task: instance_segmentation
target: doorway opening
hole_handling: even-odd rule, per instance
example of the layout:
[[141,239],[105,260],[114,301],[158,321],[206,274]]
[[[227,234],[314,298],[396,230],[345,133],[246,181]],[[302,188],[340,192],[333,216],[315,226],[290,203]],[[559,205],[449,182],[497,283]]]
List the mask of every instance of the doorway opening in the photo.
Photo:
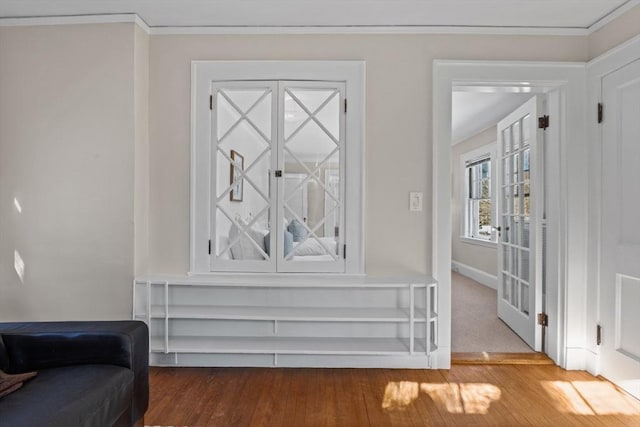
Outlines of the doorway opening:
[[492,362],[508,359],[527,360],[537,352],[544,353],[543,326],[537,326],[537,312],[544,313],[544,273],[545,181],[544,176],[546,128],[536,126],[538,116],[546,116],[548,89],[507,84],[479,85],[456,82],[451,89],[451,114],[452,262],[451,291],[452,299],[452,349],[454,362],[491,358]]
[[[451,256],[452,224],[451,220],[452,198],[451,175],[451,100],[452,88],[459,86],[475,87],[480,91],[484,88],[515,88],[535,94],[542,93],[547,97],[547,113],[550,118],[546,137],[556,142],[545,145],[547,185],[545,193],[546,203],[546,242],[545,267],[546,289],[529,313],[529,319],[538,319],[538,303],[544,301],[546,320],[545,352],[554,363],[562,367],[573,366],[578,359],[568,347],[568,332],[581,321],[577,316],[566,317],[581,304],[579,300],[567,300],[567,294],[582,277],[582,270],[574,267],[585,263],[583,252],[567,251],[568,245],[581,244],[584,239],[578,230],[587,227],[583,216],[569,218],[569,213],[578,208],[581,191],[568,192],[584,174],[581,168],[580,141],[584,140],[585,95],[584,90],[584,64],[565,63],[437,60],[434,64],[434,119],[433,171],[434,183],[432,227],[433,233],[432,272],[439,285],[438,301],[440,305],[439,344],[434,366],[445,368],[451,365]],[[540,233],[541,227],[536,227],[535,232]],[[540,271],[537,277],[544,275]],[[543,241],[539,234],[538,241]]]

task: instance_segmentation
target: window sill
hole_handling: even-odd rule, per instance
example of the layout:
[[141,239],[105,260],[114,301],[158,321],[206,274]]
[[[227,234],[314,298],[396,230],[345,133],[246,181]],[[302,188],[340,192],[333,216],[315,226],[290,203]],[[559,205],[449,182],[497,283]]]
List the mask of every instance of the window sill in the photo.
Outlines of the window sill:
[[460,240],[464,243],[470,244],[487,247],[490,248],[497,248],[497,243],[493,241],[490,241],[472,238],[464,236],[460,236]]

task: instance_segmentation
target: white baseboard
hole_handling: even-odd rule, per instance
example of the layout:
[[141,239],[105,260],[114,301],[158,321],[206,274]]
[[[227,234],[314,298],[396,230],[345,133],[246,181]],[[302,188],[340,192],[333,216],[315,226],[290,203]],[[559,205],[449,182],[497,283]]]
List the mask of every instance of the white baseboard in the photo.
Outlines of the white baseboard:
[[451,266],[451,270],[457,272],[482,284],[495,290],[497,290],[497,276],[490,274],[478,269],[456,261],[452,261]]
[[573,347],[569,347],[566,351],[566,364],[563,368],[567,370],[585,370],[593,375],[598,375],[598,354],[589,349]]
[[586,370],[588,358],[591,359],[589,353],[586,349],[582,348],[572,347],[566,348],[566,364],[563,369],[570,370]]

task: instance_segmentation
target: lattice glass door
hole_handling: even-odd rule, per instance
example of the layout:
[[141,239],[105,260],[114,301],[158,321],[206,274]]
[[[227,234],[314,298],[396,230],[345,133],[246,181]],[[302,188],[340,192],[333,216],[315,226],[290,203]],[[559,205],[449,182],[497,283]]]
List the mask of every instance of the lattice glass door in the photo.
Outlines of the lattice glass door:
[[499,190],[498,209],[498,316],[531,347],[539,351],[541,347],[541,332],[536,326],[536,315],[541,305],[540,287],[536,286],[538,258],[536,247],[536,227],[539,222],[540,206],[536,204],[538,200],[536,192],[541,187],[535,183],[539,179],[537,159],[537,114],[539,110],[537,97],[533,97],[498,124],[498,186]]
[[[332,82],[280,82],[280,97],[279,108],[281,119],[279,123],[278,167],[285,175],[292,174],[302,177],[299,181],[278,179],[278,212],[285,230],[285,239],[278,239],[278,271],[311,271],[344,272],[344,266],[344,177],[345,121],[344,84]],[[301,217],[294,204],[301,188],[305,188],[307,196],[307,218]]]
[[211,256],[212,270],[223,271],[275,271],[276,264],[272,249],[275,245],[275,237],[271,232],[272,220],[276,213],[273,201],[272,182],[272,172],[275,168],[276,156],[274,147],[277,140],[277,82],[225,82],[212,84],[212,185],[214,197],[212,197],[212,225]]

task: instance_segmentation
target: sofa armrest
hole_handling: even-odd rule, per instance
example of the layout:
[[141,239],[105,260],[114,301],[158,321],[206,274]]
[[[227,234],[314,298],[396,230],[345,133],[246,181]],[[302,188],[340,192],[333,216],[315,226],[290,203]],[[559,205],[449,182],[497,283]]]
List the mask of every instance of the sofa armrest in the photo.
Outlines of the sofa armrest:
[[85,364],[108,364],[121,366],[132,370],[135,376],[132,415],[134,421],[140,419],[148,407],[149,387],[148,366],[149,346],[148,327],[141,321],[80,321],[78,322],[40,322],[18,323],[0,323],[0,330],[8,359],[7,373],[16,373],[65,366]]

